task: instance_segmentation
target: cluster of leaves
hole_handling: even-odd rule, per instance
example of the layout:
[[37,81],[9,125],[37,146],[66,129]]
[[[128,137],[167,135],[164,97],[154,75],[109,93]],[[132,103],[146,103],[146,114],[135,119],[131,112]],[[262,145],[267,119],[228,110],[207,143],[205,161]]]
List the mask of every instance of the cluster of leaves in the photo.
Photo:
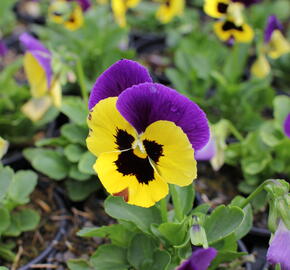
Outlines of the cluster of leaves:
[[[150,208],[142,208],[125,203],[121,197],[108,197],[104,204],[106,213],[110,216],[118,220],[117,224],[93,228],[84,228],[77,235],[84,237],[104,237],[110,239],[111,243],[100,246],[95,253],[91,256],[90,261],[80,259],[68,261],[68,265],[71,270],[81,269],[85,270],[92,269],[104,270],[109,269],[123,270],[128,269],[157,269],[155,270],[173,269],[180,264],[180,261],[190,256],[192,251],[191,245],[202,245],[215,247],[218,251],[218,255],[212,263],[210,269],[215,269],[220,263],[232,261],[246,254],[238,251],[237,240],[247,234],[252,225],[252,212],[250,206],[243,210],[237,206],[244,198],[237,198],[228,206],[222,205],[218,207],[208,215],[209,207],[206,203],[192,209],[194,198],[194,190],[190,184],[188,187],[170,187],[175,189],[175,195],[174,201],[175,209],[168,211],[162,208],[161,203]],[[195,232],[191,226],[198,220],[199,233]],[[175,211],[178,204],[179,214]]]
[[51,138],[47,138],[40,140],[36,143],[37,147],[35,148],[28,148],[24,150],[24,155],[30,162],[35,169],[50,178],[57,181],[66,179],[65,183],[69,197],[75,201],[80,201],[84,199],[90,194],[98,189],[99,183],[94,171],[92,167],[95,161],[95,157],[89,152],[87,150],[85,142],[88,132],[88,128],[86,124],[86,119],[88,112],[87,106],[84,103],[79,97],[66,97],[63,102],[61,109],[61,112],[69,118],[70,122],[62,125],[60,131],[60,136]]
[[0,164],[0,257],[1,257],[12,262],[15,257],[15,253],[11,250],[15,247],[15,242],[3,242],[4,237],[17,237],[24,232],[33,230],[37,227],[40,220],[40,217],[37,211],[23,206],[27,205],[30,201],[29,196],[34,190],[37,183],[37,175],[32,171],[26,170],[14,172],[10,167],[5,167]]

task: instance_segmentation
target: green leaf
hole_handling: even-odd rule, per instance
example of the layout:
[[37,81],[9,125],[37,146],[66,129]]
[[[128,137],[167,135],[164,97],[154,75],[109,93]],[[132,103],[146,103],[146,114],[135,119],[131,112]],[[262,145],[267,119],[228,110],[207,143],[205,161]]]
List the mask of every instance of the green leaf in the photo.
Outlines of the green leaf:
[[162,236],[163,236],[173,245],[178,246],[183,245],[186,240],[187,240],[188,228],[188,223],[186,219],[184,219],[184,221],[180,223],[162,223],[158,228]]
[[175,186],[175,189],[177,193],[179,198],[183,198],[180,201],[180,206],[181,204],[182,211],[185,216],[192,210],[194,199],[195,194],[194,189],[192,184],[190,184],[190,185],[182,187],[178,186]]
[[231,262],[236,259],[241,257],[242,256],[246,255],[246,253],[242,252],[224,251],[219,251],[217,256],[216,257],[211,263],[209,270],[213,270],[217,269],[217,268],[221,263],[226,262]]
[[149,237],[144,234],[136,234],[133,238],[129,247],[127,256],[129,263],[137,269],[141,270],[152,269],[151,267],[154,263],[153,257],[154,253],[154,250],[158,248],[153,238]]
[[99,182],[95,179],[93,179],[85,181],[81,181],[69,180],[65,181],[66,189],[67,189],[69,198],[74,201],[81,201],[88,197],[91,193],[95,192],[100,186]]
[[32,209],[22,209],[18,211],[20,212],[15,213],[15,217],[19,228],[22,232],[34,230],[38,225],[40,221],[40,216],[37,211],[36,211]]
[[127,230],[127,228],[121,224],[114,224],[112,225],[99,227],[91,228],[84,228],[76,234],[79,236],[84,237],[104,237],[109,238],[112,242],[112,244],[123,247],[127,247],[129,244],[133,235],[132,231]]
[[69,123],[64,125],[61,127],[61,135],[63,136],[72,143],[78,143],[82,145],[85,145],[86,138],[88,134],[88,128],[83,126],[78,125],[73,123]]
[[105,201],[104,205],[106,213],[112,217],[118,219],[127,221],[132,222],[141,230],[147,233],[150,233],[150,227],[152,223],[161,224],[161,215],[159,210],[155,206],[148,208],[144,208],[128,204],[121,197],[117,197],[109,196]]
[[239,207],[233,206],[228,206],[220,205],[212,212],[210,216],[206,218],[204,225],[209,245],[224,238],[232,233],[236,231],[242,222],[245,214]]
[[75,180],[80,181],[84,181],[89,180],[87,179],[91,178],[91,175],[89,174],[85,174],[79,171],[78,167],[77,166],[73,164],[70,169],[69,173],[69,177]]
[[4,208],[5,207],[0,207],[0,237],[2,233],[6,231],[10,224],[10,215],[8,209]]
[[283,124],[287,115],[290,113],[290,97],[289,97],[285,95],[278,95],[280,96],[276,96],[273,102],[274,110],[274,118],[276,123],[276,127],[279,129],[281,129],[283,128]]
[[28,203],[29,201],[29,196],[34,190],[37,183],[37,178],[38,178],[37,174],[32,171],[28,171],[20,170],[22,171],[17,171],[13,179],[9,189],[9,196],[13,201],[18,203],[19,205]]
[[82,173],[89,174],[93,175],[96,174],[94,170],[93,171],[93,166],[96,160],[96,157],[89,152],[88,151],[82,155],[78,164],[78,168]]
[[70,144],[64,148],[64,153],[68,160],[72,162],[77,162],[79,161],[81,157],[86,151],[84,148],[79,145],[75,144]]
[[254,175],[259,173],[265,169],[267,165],[271,162],[272,159],[270,155],[265,153],[263,157],[259,156],[257,157],[250,156],[242,159],[241,163],[243,171],[248,174],[250,175]]
[[55,180],[61,180],[65,178],[68,174],[69,168],[69,164],[62,154],[56,151],[45,149],[41,150],[43,151],[36,152],[32,160],[32,166],[37,170]]
[[128,270],[129,266],[126,256],[126,249],[110,244],[104,244],[106,245],[101,245],[97,250],[92,256],[90,261],[92,266],[96,269],[101,270]]
[[[253,213],[251,205],[248,205],[243,209],[245,214],[244,218],[242,222],[238,228],[235,232],[236,240],[238,240],[248,234],[253,225]],[[246,199],[240,196],[237,196],[232,200],[231,205],[236,206],[238,206]]]
[[153,262],[154,262],[150,269],[155,270],[167,270],[169,265],[171,261],[171,257],[169,253],[167,251],[163,250],[155,250],[153,258]]
[[67,266],[68,266],[70,270],[92,270],[92,269],[86,260],[82,259],[72,259],[67,262]]
[[70,98],[65,98],[62,103],[61,110],[61,112],[65,114],[71,121],[76,123],[80,125],[86,125],[86,120],[88,113],[88,109],[85,103],[81,98],[77,97],[68,97]]
[[[0,246],[0,257],[6,260],[11,262],[14,261],[16,255],[12,251],[5,247]],[[5,267],[0,267],[0,270],[9,270]]]
[[13,178],[14,173],[12,169],[8,167],[0,167],[0,202],[2,202],[4,198],[5,198],[11,182]]

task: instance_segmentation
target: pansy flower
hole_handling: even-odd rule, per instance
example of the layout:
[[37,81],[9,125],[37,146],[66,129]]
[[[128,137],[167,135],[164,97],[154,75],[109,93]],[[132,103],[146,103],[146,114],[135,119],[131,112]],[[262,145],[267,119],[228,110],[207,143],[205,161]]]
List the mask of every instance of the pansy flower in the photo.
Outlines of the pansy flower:
[[171,21],[175,16],[179,16],[183,14],[184,6],[185,5],[184,0],[163,0],[156,14],[156,17],[163,23],[167,23]]
[[244,8],[256,3],[260,1],[258,0],[205,0],[204,6],[204,10],[206,14],[214,18],[223,19],[228,19],[232,20],[238,27],[244,23],[243,12]]
[[6,153],[8,149],[9,144],[8,141],[4,140],[0,135],[0,161],[2,158]]
[[133,8],[137,6],[139,4],[140,0],[112,0],[111,4],[112,6],[112,10],[116,21],[120,27],[125,27],[127,24],[126,18],[126,14],[129,8]]
[[277,16],[271,15],[273,16],[269,16],[266,28],[265,29],[264,37],[266,45],[266,49],[268,56],[275,59],[285,54],[290,52],[290,45],[283,35],[282,32],[283,27],[276,17]]
[[26,115],[29,118],[33,121],[36,121],[42,118],[42,117],[52,104],[57,107],[61,107],[61,88],[57,78],[53,76],[53,72],[51,64],[51,60],[52,56],[49,50],[38,40],[27,33],[20,34],[19,40],[25,49],[24,62],[24,69],[30,86],[30,90],[32,98],[22,107],[22,110]]
[[201,248],[196,249],[192,254],[190,258],[184,261],[180,266],[175,269],[178,270],[207,270],[210,265],[211,261],[216,257],[217,253],[216,249],[210,247],[210,248],[205,249]]
[[268,56],[274,59],[281,57],[281,56],[290,52],[290,44],[285,38],[282,33],[283,28],[282,25],[277,18],[273,15],[268,17],[268,18],[264,33],[264,45],[260,48],[258,57],[251,67],[251,73],[255,76],[259,78],[263,78],[267,76],[270,72],[271,68],[266,56]]
[[6,45],[3,40],[0,39],[0,57],[4,57],[8,52],[7,46]]
[[273,239],[271,240],[269,248],[267,254],[267,260],[270,264],[277,265],[275,264],[280,264],[281,268],[281,270],[290,270],[290,230],[286,228],[286,227],[282,220],[281,220],[279,224],[278,228],[274,235]]
[[219,21],[215,23],[214,24],[214,31],[217,36],[223,41],[226,42],[236,41],[237,42],[246,43],[251,42],[254,36],[254,32],[253,30],[248,24],[244,23],[241,25],[237,25],[233,22],[235,21],[228,20],[224,20],[226,21]]
[[217,149],[214,137],[212,136],[211,136],[207,144],[201,149],[195,152],[195,158],[196,160],[205,161],[211,160],[215,155],[217,151]]
[[73,31],[78,29],[82,26],[84,21],[83,16],[83,12],[87,11],[90,8],[91,4],[89,0],[56,0],[54,1],[53,1],[49,8],[49,16],[50,20],[54,22],[59,24],[63,24],[67,29]]
[[196,177],[196,162],[194,156],[194,151],[203,148],[209,138],[209,129],[207,120],[203,111],[194,103],[174,90],[153,82],[147,70],[136,62],[128,60],[120,60],[109,68],[98,78],[90,95],[89,104],[90,113],[88,117],[88,124],[90,131],[87,140],[88,148],[97,158],[94,168],[106,190],[113,195],[121,195],[128,203],[144,207],[150,207],[163,198],[168,194],[168,184],[175,184],[181,186],[189,185]]

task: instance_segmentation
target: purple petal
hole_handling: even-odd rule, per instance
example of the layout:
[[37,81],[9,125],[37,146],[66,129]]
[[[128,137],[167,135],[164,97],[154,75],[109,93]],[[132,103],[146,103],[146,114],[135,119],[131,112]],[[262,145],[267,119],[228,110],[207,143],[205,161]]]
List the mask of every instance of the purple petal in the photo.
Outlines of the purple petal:
[[261,0],[231,0],[234,2],[239,2],[243,4],[247,7],[252,6],[250,5],[255,4],[261,2]]
[[1,39],[0,42],[0,56],[3,57],[7,54],[8,50],[6,45]]
[[160,84],[154,83],[144,83],[127,88],[119,97],[117,103],[117,108],[127,121],[131,123],[139,133],[145,131],[146,127],[152,123],[159,120],[166,120],[174,122],[177,126],[181,127],[188,137],[192,145],[195,150],[201,149],[209,140],[209,128],[207,119],[205,113],[200,109],[198,105],[176,91]]
[[286,118],[284,122],[284,131],[285,135],[289,137],[290,139],[290,113],[289,113]]
[[282,31],[283,27],[282,25],[275,15],[272,15],[268,17],[267,24],[264,33],[264,39],[266,43],[270,42],[273,31],[277,29],[281,31]]
[[290,270],[290,230],[287,229],[282,221],[280,221],[278,228],[271,243],[267,253],[267,261],[271,264],[276,264],[280,263],[281,265],[282,270]]
[[119,96],[120,93],[131,86],[146,82],[152,82],[152,78],[151,78],[147,69],[141,65],[136,62],[129,60],[124,59],[117,62],[111,66],[100,75],[95,84],[91,92],[89,100],[89,109],[93,108],[100,100],[110,97]]
[[89,0],[76,0],[79,4],[81,7],[83,11],[87,11],[91,6],[91,1]]
[[195,154],[195,159],[197,160],[201,160],[205,161],[206,160],[210,160],[215,156],[216,152],[216,146],[215,141],[213,137],[210,137],[209,141],[208,142],[202,149],[198,150]]
[[24,33],[20,35],[19,39],[21,43],[29,53],[31,53],[36,59],[45,71],[47,78],[48,88],[50,88],[50,86],[52,78],[53,73],[51,63],[51,54],[49,50],[38,40],[32,36],[27,33]]
[[217,253],[217,251],[213,248],[208,248],[206,249],[200,248],[198,249],[192,253],[191,257],[183,262],[176,270],[207,270],[212,260],[216,257]]

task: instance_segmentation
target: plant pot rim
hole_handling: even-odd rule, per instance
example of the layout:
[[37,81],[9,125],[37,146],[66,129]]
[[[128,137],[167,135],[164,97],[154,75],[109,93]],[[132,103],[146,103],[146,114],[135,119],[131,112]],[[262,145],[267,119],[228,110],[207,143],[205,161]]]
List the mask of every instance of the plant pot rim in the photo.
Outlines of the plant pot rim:
[[[41,263],[45,259],[52,253],[56,250],[55,247],[61,240],[63,237],[67,232],[68,223],[67,219],[62,219],[59,224],[59,228],[55,236],[44,250],[35,258],[22,267],[18,268],[18,270],[27,270],[32,269],[31,267],[32,265]],[[61,215],[63,216],[68,214],[65,204],[59,193],[57,189],[54,189],[53,196],[54,199],[56,203],[58,209],[61,210]]]

